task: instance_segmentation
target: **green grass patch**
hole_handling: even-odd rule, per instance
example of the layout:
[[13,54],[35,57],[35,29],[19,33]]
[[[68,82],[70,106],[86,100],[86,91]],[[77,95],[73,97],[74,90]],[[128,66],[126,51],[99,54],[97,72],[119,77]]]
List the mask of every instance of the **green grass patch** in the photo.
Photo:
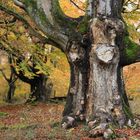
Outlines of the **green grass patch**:
[[50,124],[51,128],[58,127],[62,126],[61,125],[61,123],[59,122],[50,122]]
[[0,118],[3,117],[7,116],[9,114],[5,112],[0,112]]
[[28,124],[18,124],[7,126],[9,125],[2,125],[4,124],[0,125],[0,130],[10,129],[13,130],[26,129],[24,130],[29,129],[34,129],[39,125],[35,124],[30,125]]

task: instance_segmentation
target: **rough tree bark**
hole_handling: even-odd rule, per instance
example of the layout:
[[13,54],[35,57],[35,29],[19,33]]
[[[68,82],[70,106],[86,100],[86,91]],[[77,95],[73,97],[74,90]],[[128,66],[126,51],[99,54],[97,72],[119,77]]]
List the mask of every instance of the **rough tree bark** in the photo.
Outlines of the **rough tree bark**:
[[[127,121],[127,117],[124,110],[123,105],[123,101],[122,92],[120,88],[122,87],[121,82],[119,76],[121,77],[121,68],[119,64],[120,58],[120,54],[119,47],[121,47],[121,41],[119,45],[117,41],[116,43],[116,39],[119,35],[121,37],[120,42],[123,38],[124,27],[123,23],[118,17],[109,15],[114,11],[104,11],[107,12],[105,14],[103,11],[97,10],[97,15],[95,15],[91,24],[92,40],[92,45],[90,53],[90,71],[89,86],[89,90],[87,96],[87,109],[86,116],[88,123],[90,127],[98,125],[96,126],[98,127],[94,127],[94,130],[99,129],[103,130],[104,129],[114,122],[117,122],[121,128]],[[111,10],[112,7],[109,7],[113,4],[110,2],[108,6],[108,7],[106,7],[107,10]],[[97,132],[91,131],[95,134]]]
[[[122,66],[127,65],[129,60],[133,63],[139,57],[135,57],[133,61],[127,56],[126,52],[125,41],[126,31],[125,24],[122,18],[121,13],[123,4],[123,0],[106,0],[108,1],[100,0],[88,0],[87,5],[86,13],[84,17],[79,19],[70,18],[66,16],[60,8],[58,0],[21,0],[19,1],[15,0],[16,4],[24,9],[34,21],[40,29],[46,36],[48,40],[50,39],[59,48],[67,55],[68,61],[70,65],[71,75],[70,87],[69,88],[66,105],[63,114],[64,118],[61,125],[65,128],[70,127],[74,125],[77,119],[86,120],[88,124],[91,129],[90,134],[95,135],[98,133],[103,134],[107,128],[111,125],[117,125],[120,127],[122,127],[132,120],[131,112],[124,87],[122,72]],[[83,30],[83,24],[85,32],[80,32]],[[138,56],[139,52],[135,55]]]
[[67,47],[67,51],[66,55],[68,59],[69,65],[70,65],[71,75],[70,84],[68,92],[66,104],[63,114],[63,116],[75,115],[75,118],[83,120],[84,119],[84,115],[83,117],[86,107],[85,109],[86,95],[88,83],[88,71],[89,67],[87,50],[85,49],[83,45],[77,42],[73,41],[74,42],[68,43]]

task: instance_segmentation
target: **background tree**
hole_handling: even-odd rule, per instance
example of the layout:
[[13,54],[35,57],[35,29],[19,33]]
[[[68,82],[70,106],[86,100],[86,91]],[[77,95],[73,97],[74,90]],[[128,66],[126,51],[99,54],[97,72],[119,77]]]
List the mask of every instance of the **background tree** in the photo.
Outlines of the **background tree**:
[[122,72],[122,67],[129,64],[139,61],[139,57],[140,49],[136,43],[132,42],[127,31],[126,25],[122,17],[121,13],[123,9],[123,0],[114,1],[114,0],[105,1],[101,0],[96,1],[92,0],[87,1],[87,5],[85,15],[80,18],[72,18],[65,15],[60,6],[59,1],[55,0],[39,0],[41,1],[34,0],[30,1],[22,0],[14,0],[15,4],[24,9],[33,20],[39,28],[43,33],[46,38],[46,43],[54,45],[62,50],[66,54],[68,61],[70,65],[71,75],[70,87],[68,92],[67,101],[63,115],[65,116],[62,125],[65,128],[74,124],[75,120],[79,119],[82,120],[86,119],[87,122],[91,129],[91,135],[101,134],[105,134],[107,128],[111,125],[118,124],[119,127],[123,127],[125,125],[133,119],[124,87]]
[[[30,101],[33,99],[37,101],[45,101],[49,98],[49,94],[48,91],[50,90],[47,84],[48,74],[48,68],[46,65],[47,57],[45,53],[45,46],[44,48],[42,42],[38,42],[38,39],[37,39],[33,36],[30,37],[28,33],[24,27],[21,22],[11,15],[7,14],[1,12],[2,17],[6,17],[6,19],[1,20],[1,31],[2,29],[0,44],[1,42],[1,48],[9,54],[9,56],[13,55],[12,59],[10,56],[9,61],[11,65],[11,74],[10,79],[7,79],[6,76],[2,70],[2,73],[8,82],[10,87],[9,90],[8,94],[8,98],[12,98],[10,96],[15,89],[13,84],[15,83],[10,81],[12,80],[13,82],[13,77],[17,76],[21,80],[31,85],[31,92],[30,97],[28,101]],[[36,46],[42,46],[42,48],[38,47]],[[36,45],[33,44],[36,43]]]
[[[7,102],[11,103],[15,92],[16,87],[15,83],[18,78],[16,76],[12,67],[11,68],[12,62],[12,55],[8,55],[10,56],[7,55],[7,58],[10,66],[10,75],[8,78],[5,72],[5,69],[2,65],[1,63],[1,67],[0,70],[5,80],[7,81],[8,85],[8,91],[6,97],[5,101],[6,99],[6,103]],[[0,53],[5,53],[3,52],[2,52]]]

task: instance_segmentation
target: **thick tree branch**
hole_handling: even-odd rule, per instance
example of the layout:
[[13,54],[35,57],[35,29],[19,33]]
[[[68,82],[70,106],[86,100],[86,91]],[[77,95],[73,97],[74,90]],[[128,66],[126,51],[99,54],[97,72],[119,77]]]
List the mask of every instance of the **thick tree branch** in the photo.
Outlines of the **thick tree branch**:
[[[17,76],[13,76],[15,75],[14,71],[11,71],[10,80],[9,86],[16,82],[18,79],[18,77]],[[13,69],[13,68],[12,67],[12,69]]]
[[140,44],[137,44],[131,40],[127,37],[125,39],[125,44],[126,46],[122,54],[121,55],[121,61],[120,64],[121,62],[121,66],[125,66],[138,62],[140,62]]
[[23,72],[21,71],[18,72],[18,74],[16,70],[13,66],[13,70],[17,77],[24,82],[30,84],[32,83],[32,79],[27,78],[29,77],[24,76]]
[[131,58],[130,58],[127,56],[126,56],[123,58],[121,59],[123,59],[121,63],[121,67],[122,65],[123,67],[129,65],[139,62],[140,62],[140,49],[139,51],[135,57]]
[[8,14],[13,16],[15,21],[15,19],[17,19],[23,23],[26,27],[27,29],[28,27],[29,33],[31,36],[35,36],[35,37],[39,38],[39,40],[43,43],[45,43],[55,46],[57,45],[59,48],[59,45],[52,40],[44,36],[43,36],[31,26],[23,16],[19,14],[12,10],[11,10],[4,6],[0,4],[0,10],[1,10]]
[[58,0],[39,0],[27,1],[23,0],[23,2],[25,6],[26,11],[29,15],[35,22],[45,35],[49,38],[55,42],[60,46],[61,46],[61,50],[65,51],[66,48],[65,48],[70,37],[71,38],[75,38],[75,36],[78,38],[82,37],[76,31],[76,26],[78,25],[78,21],[74,19],[70,18],[67,17],[62,11],[60,7],[59,2]]
[[26,10],[31,18],[32,18],[42,31],[45,35],[47,35],[48,38],[50,38],[55,41],[58,42],[59,45],[64,47],[66,45],[65,42],[67,42],[68,39],[63,32],[64,31],[60,31],[63,33],[59,33],[61,32],[59,31],[57,26],[52,26],[55,24],[52,14],[52,2],[48,0],[47,1],[43,0],[39,1],[36,0],[32,1],[27,1],[25,2],[26,8]]

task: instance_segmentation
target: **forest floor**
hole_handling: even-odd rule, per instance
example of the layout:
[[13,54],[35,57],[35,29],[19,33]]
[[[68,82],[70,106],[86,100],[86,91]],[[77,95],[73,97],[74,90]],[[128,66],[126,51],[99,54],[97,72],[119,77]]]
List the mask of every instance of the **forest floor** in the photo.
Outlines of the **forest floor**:
[[[65,130],[62,129],[60,123],[62,118],[61,118],[64,105],[64,102],[52,103],[51,102],[46,104],[40,103],[33,104],[11,105],[1,106],[0,109],[0,140],[102,140],[102,138],[89,138],[88,135],[88,129],[86,125],[84,124],[80,124],[76,127],[71,129]],[[138,126],[137,128],[129,129],[131,128],[119,129],[115,130],[116,134],[121,138],[116,138],[116,140],[140,140],[140,129]],[[137,117],[139,117],[138,114]]]
[[[24,96],[26,95],[22,94],[15,95],[17,100],[14,101],[14,104],[8,104],[4,102],[2,96],[4,94],[0,94],[1,95],[0,100],[0,140],[104,140],[101,138],[89,138],[88,135],[88,128],[86,124],[80,124],[76,127],[71,129],[65,130],[62,129],[60,124],[62,117],[62,113],[64,106],[65,102],[59,101],[58,102],[58,103],[51,102],[42,104],[42,103],[27,104],[23,104],[23,99],[25,100]],[[131,108],[137,119],[137,123],[140,125],[140,70],[140,63],[137,63],[137,64],[129,66],[124,69],[125,79],[125,81],[127,92],[129,96]],[[140,140],[140,127],[137,127],[135,127],[131,128],[119,129],[115,130],[116,134],[115,136],[119,136],[119,138],[114,138],[117,140]],[[3,82],[0,83],[2,85],[0,89],[0,92],[2,92],[3,86]],[[22,98],[22,103],[17,101],[21,101]],[[4,90],[3,93],[5,92]]]

